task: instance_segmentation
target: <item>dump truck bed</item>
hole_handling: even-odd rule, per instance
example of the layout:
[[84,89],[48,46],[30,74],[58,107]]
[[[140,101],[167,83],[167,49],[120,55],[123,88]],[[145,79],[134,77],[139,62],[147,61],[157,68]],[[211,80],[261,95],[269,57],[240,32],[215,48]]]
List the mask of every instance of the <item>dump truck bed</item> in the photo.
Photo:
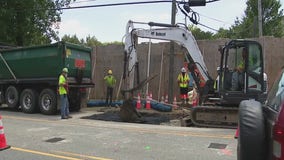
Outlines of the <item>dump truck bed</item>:
[[48,80],[53,81],[57,80],[62,68],[67,67],[69,71],[68,76],[74,84],[78,82],[87,84],[91,83],[92,76],[91,72],[92,64],[92,49],[90,48],[77,45],[65,42],[58,42],[53,44],[31,47],[9,49],[0,51],[0,83],[4,83],[14,81],[18,83],[23,82],[39,81]]

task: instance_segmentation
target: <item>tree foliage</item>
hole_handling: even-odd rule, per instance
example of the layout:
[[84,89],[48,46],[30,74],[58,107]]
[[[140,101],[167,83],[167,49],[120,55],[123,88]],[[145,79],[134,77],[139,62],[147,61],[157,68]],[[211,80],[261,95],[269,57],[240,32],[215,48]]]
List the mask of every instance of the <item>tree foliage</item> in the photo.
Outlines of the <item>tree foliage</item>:
[[77,44],[82,44],[83,39],[79,40],[77,36],[75,35],[72,36],[68,35],[64,35],[61,40],[63,41],[72,43]]
[[72,36],[68,35],[64,35],[61,40],[64,41],[77,44],[89,46],[89,47],[102,46],[113,44],[120,44],[121,46],[122,42],[116,42],[118,41],[103,43],[97,40],[98,39],[94,36],[91,37],[90,35],[87,36],[85,40],[83,39],[78,40],[80,39],[75,35]]
[[190,24],[189,29],[192,33],[196,40],[203,40],[207,39],[208,40],[213,38],[213,33],[208,31],[206,32],[202,31],[201,29],[196,26],[192,25],[191,26]]
[[229,29],[228,31],[228,29],[220,28],[217,33],[213,35],[214,39],[225,38],[232,38],[232,30]]
[[67,42],[73,43],[76,44],[85,45],[91,47],[93,47],[98,46],[103,44],[97,40],[96,37],[92,36],[92,38],[89,34],[86,38],[86,40],[82,39],[78,40],[80,39],[75,35],[72,36],[68,35],[64,35],[61,40]]
[[[281,8],[280,10],[281,4],[279,0],[262,0],[262,9],[263,35],[265,36],[269,36],[282,37],[284,34],[283,14],[283,10]],[[235,37],[241,38],[245,38],[258,37],[259,36],[258,17],[258,0],[248,0],[247,3],[247,7],[245,11],[245,16],[241,18],[242,19],[237,18],[234,25],[230,28],[234,32],[233,35]]]
[[1,28],[0,37],[0,42],[8,43],[10,44],[22,46],[35,45],[40,44],[49,43],[53,40],[57,40],[59,39],[55,30],[54,29],[57,23],[61,21],[60,16],[62,12],[58,9],[69,4],[72,0],[1,0],[0,3],[1,8],[0,11],[0,24]]
[[[196,39],[209,39],[228,38],[232,39],[243,38],[247,38],[258,37],[259,32],[258,23],[258,0],[247,0],[247,7],[244,12],[244,16],[240,18],[238,16],[235,20],[235,24],[228,29],[220,28],[217,33],[214,34],[210,32],[205,32],[196,27],[190,26],[189,27]],[[262,18],[263,24],[263,36],[267,36],[282,37],[284,36],[284,21],[283,10],[281,9],[281,5],[279,0],[262,0],[262,14],[263,20]]]

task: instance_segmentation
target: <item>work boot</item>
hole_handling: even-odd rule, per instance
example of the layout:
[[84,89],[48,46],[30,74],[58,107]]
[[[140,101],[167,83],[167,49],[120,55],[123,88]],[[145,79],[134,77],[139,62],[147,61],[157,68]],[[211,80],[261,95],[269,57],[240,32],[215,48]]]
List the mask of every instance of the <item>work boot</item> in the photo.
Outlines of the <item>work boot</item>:
[[72,118],[72,116],[68,115],[67,118]]

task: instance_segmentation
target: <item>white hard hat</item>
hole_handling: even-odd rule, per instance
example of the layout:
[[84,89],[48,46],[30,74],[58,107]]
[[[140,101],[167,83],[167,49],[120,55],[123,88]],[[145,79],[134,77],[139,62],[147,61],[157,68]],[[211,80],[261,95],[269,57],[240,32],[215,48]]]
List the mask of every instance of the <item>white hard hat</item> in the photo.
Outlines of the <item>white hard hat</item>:
[[181,69],[181,72],[186,72],[186,70],[183,66]]
[[63,68],[62,72],[68,73],[68,68]]

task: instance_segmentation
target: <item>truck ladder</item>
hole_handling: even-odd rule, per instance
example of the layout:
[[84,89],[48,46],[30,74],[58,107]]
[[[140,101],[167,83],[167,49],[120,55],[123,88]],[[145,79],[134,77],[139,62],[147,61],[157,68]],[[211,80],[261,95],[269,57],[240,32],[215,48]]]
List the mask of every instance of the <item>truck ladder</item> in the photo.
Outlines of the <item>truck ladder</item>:
[[16,82],[17,80],[17,79],[15,75],[6,61],[3,56],[1,52],[0,51],[0,56],[3,61],[11,74],[15,80]]

